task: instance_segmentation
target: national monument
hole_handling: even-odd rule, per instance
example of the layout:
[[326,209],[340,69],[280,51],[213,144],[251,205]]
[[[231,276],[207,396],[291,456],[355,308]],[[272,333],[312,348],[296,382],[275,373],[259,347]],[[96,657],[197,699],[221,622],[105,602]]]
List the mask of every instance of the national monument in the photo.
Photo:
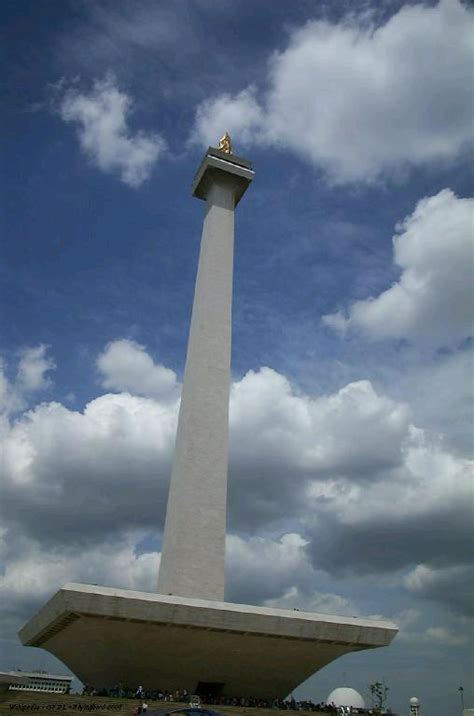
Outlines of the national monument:
[[233,154],[227,133],[220,142],[219,149],[209,147],[195,177],[191,193],[206,203],[173,466],[169,492],[157,594],[71,583],[59,590],[19,632],[22,644],[44,648],[64,662],[83,682],[98,688],[111,688],[120,683],[132,686],[142,684],[145,689],[186,689],[191,693],[213,693],[269,699],[286,696],[298,685],[329,662],[346,653],[389,645],[398,629],[389,621],[334,616],[224,602],[224,571],[228,446],[228,410],[229,402],[234,225],[234,210],[255,176],[250,162]]

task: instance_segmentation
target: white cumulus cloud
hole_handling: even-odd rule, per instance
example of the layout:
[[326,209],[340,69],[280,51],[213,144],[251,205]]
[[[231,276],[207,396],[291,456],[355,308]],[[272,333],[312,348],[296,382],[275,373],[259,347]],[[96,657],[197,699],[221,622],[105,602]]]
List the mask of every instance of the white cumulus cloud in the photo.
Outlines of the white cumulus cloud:
[[307,543],[303,537],[296,533],[286,533],[279,540],[265,537],[253,537],[247,540],[237,535],[228,535],[226,541],[226,589],[232,600],[247,603],[256,598],[260,601],[281,596],[294,584],[303,581],[312,576],[312,569],[304,549]]
[[91,162],[105,172],[119,175],[122,181],[132,187],[137,188],[149,177],[156,162],[165,149],[165,141],[157,134],[140,131],[132,133],[128,125],[128,119],[132,109],[132,99],[125,93],[119,90],[113,77],[108,75],[104,80],[95,80],[92,91],[84,94],[71,88],[65,95],[60,106],[60,115],[64,121],[76,123],[80,146]]
[[287,470],[290,464],[301,473],[309,471],[324,474],[349,474],[368,479],[379,470],[399,465],[402,459],[401,444],[409,434],[410,414],[408,406],[394,402],[385,396],[379,396],[369,381],[360,381],[348,384],[333,394],[314,398],[296,394],[288,378],[267,367],[257,372],[250,371],[238,382],[232,385],[230,415],[232,438],[232,451],[238,451],[240,459],[248,461],[264,454],[270,466],[278,466],[279,470]]
[[256,98],[256,88],[252,86],[243,90],[234,97],[229,94],[220,95],[209,103],[204,101],[197,109],[195,120],[196,126],[195,139],[214,144],[216,137],[220,137],[224,128],[242,144],[251,144],[255,135],[256,128],[263,126],[265,115]]
[[25,392],[36,391],[44,388],[49,385],[49,379],[45,374],[54,368],[55,364],[51,357],[47,356],[47,347],[44,345],[40,345],[33,348],[28,348],[22,351],[18,367],[17,380],[18,387]]
[[393,240],[395,264],[401,269],[401,277],[392,286],[376,297],[355,302],[345,315],[342,311],[322,317],[325,323],[336,330],[345,331],[349,328],[357,328],[374,338],[405,338],[415,342],[423,342],[436,346],[455,345],[472,334],[473,268],[474,233],[474,199],[459,198],[449,189],[444,189],[434,196],[425,198],[419,201],[414,211],[398,227],[398,231]]
[[134,394],[152,398],[162,398],[167,395],[174,396],[177,388],[176,375],[173,371],[159,364],[155,364],[153,360],[146,351],[144,347],[134,341],[126,339],[111,341],[97,359],[97,366],[102,378],[101,383],[104,388],[120,391],[127,391]]
[[0,560],[6,565],[0,577],[0,600],[3,604],[2,611],[6,633],[13,634],[26,619],[59,589],[68,582],[75,582],[108,586],[141,591],[154,591],[160,562],[160,554],[156,552],[136,553],[136,544],[140,536],[138,532],[125,532],[116,540],[100,542],[80,550],[63,549],[60,544],[46,553],[40,549],[34,540],[19,537],[15,555],[0,542]]
[[405,576],[405,586],[414,594],[430,599],[449,603],[455,613],[474,615],[473,593],[474,589],[474,569],[470,561],[469,554],[464,564],[435,566],[424,564],[419,564]]
[[450,646],[457,646],[469,643],[469,638],[467,634],[454,634],[444,627],[429,627],[425,633],[426,640],[439,644]]
[[41,343],[40,345],[23,349],[19,354],[16,376],[10,381],[6,374],[6,365],[0,357],[0,412],[7,414],[23,410],[27,405],[33,394],[46,389],[51,385],[51,379],[47,374],[56,367],[53,359],[47,353],[48,347]]
[[2,443],[2,523],[49,545],[61,542],[79,545],[100,539],[103,535],[120,532],[126,524],[129,528],[150,525],[161,528],[166,502],[166,495],[177,421],[177,403],[163,403],[125,393],[117,395],[106,394],[90,402],[82,413],[73,411],[58,403],[44,403],[20,417],[5,432]]
[[[409,408],[376,390],[368,380],[350,383],[329,395],[311,396],[297,389],[285,376],[269,368],[250,372],[232,385],[230,412],[231,449],[229,483],[228,597],[249,603],[281,599],[290,606],[338,604],[329,588],[317,593],[313,591],[320,574],[340,574],[350,569],[360,574],[400,574],[424,565],[431,576],[464,566],[470,526],[470,462],[447,452],[439,441],[413,425]],[[42,403],[5,423],[0,435],[2,495],[0,510],[1,526],[5,540],[4,563],[11,565],[3,583],[5,595],[14,599],[11,589],[25,559],[32,565],[31,580],[51,574],[51,580],[70,579],[63,568],[69,555],[99,553],[128,533],[140,531],[158,536],[162,531],[178,412],[179,398],[170,399],[168,390],[174,386],[174,372],[163,374],[144,348],[127,341],[116,341],[103,350],[102,376],[117,388],[153,393],[155,397],[110,392],[89,402],[81,413],[56,402]],[[439,579],[431,580],[419,570],[402,584],[411,592],[449,605],[463,613],[465,606]],[[93,573],[77,564],[78,578],[94,582]],[[452,572],[453,580],[465,573]]]
[[302,611],[313,612],[324,614],[331,614],[353,616],[358,616],[358,609],[351,601],[337,594],[321,592],[312,590],[308,593],[303,592],[299,587],[292,586],[287,592],[280,597],[266,600],[265,605],[271,607],[286,609],[297,609]]
[[197,141],[212,141],[223,126],[233,134],[236,146],[257,143],[288,149],[325,170],[332,182],[373,181],[383,173],[390,173],[406,166],[453,158],[472,137],[472,114],[471,77],[474,52],[472,41],[474,13],[458,0],[441,0],[435,7],[424,4],[405,5],[382,26],[367,25],[367,17],[352,16],[336,25],[326,21],[311,21],[292,32],[285,50],[272,54],[268,63],[267,86],[259,97],[252,85],[234,96],[222,95],[208,99],[198,107],[193,137]]

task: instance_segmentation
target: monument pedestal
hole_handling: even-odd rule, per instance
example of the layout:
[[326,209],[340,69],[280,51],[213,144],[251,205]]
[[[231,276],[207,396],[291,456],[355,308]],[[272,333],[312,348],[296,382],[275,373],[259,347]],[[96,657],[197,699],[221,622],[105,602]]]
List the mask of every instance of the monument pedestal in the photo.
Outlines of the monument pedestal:
[[139,683],[146,689],[187,689],[189,693],[223,693],[230,696],[256,697],[268,700],[285,697],[303,681],[328,663],[349,652],[389,645],[397,631],[396,626],[388,621],[334,616],[162,595],[72,583],[64,586],[20,631],[22,644],[45,648],[64,662],[82,682],[97,688],[114,688],[118,682],[135,689]]

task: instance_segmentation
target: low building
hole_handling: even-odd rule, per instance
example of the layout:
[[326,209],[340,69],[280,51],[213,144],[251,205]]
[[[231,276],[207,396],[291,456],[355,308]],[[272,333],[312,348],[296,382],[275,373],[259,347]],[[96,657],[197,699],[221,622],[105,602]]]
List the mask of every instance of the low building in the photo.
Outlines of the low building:
[[9,686],[9,690],[24,691],[30,691],[50,693],[69,693],[73,677],[42,672],[11,671],[4,675],[12,678]]

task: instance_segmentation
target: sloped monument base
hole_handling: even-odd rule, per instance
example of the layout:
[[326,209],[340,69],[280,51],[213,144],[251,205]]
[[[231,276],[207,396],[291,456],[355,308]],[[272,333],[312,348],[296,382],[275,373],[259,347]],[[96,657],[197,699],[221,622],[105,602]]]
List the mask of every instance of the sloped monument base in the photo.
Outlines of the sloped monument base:
[[271,699],[284,697],[322,667],[345,653],[389,645],[397,631],[396,626],[388,621],[333,616],[171,596],[71,583],[60,589],[20,631],[22,644],[44,648],[64,662],[82,682],[97,688],[111,688],[120,683],[135,688],[140,684],[146,689],[187,689],[189,693],[206,692],[207,684],[227,695]]

